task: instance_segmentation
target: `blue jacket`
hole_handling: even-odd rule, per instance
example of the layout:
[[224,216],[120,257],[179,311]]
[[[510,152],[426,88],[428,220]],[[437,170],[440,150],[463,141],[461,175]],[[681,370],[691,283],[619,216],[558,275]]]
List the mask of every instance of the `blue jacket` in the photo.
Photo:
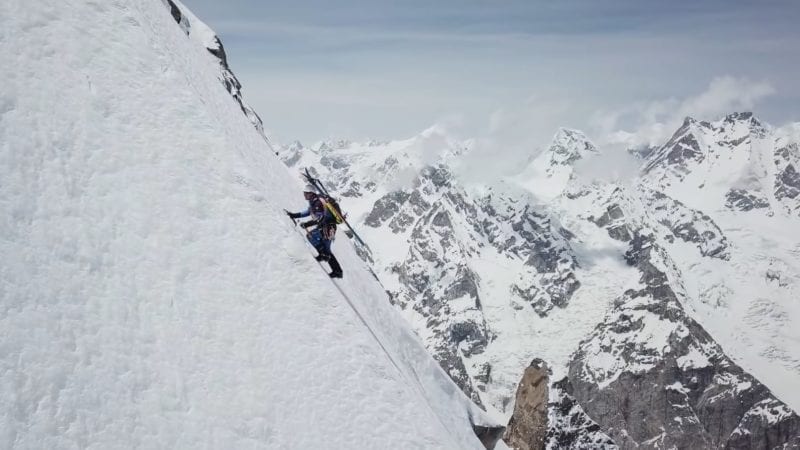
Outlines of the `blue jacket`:
[[[313,221],[317,226],[330,225],[336,226],[336,218],[324,205],[322,201],[319,197],[309,200],[309,205],[307,209],[298,213],[291,213],[289,217],[296,218],[301,218],[311,216]],[[308,226],[312,225],[307,222]]]

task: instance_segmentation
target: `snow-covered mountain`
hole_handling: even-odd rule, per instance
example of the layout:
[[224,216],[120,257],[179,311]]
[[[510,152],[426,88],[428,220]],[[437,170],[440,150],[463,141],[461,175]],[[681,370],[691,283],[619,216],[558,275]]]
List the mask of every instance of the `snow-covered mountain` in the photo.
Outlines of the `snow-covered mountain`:
[[264,139],[260,120],[244,101],[218,38],[177,0],[23,2],[12,0],[0,4],[0,205],[0,448],[483,448],[476,435],[495,424],[455,386],[390,304],[383,289],[346,241],[337,243],[336,252],[347,269],[345,282],[333,283],[315,261],[304,239],[282,212],[304,206],[300,186]]
[[[521,448],[601,446],[627,448],[796,448],[800,443],[800,335],[794,325],[800,321],[800,227],[799,124],[776,129],[759,122],[751,113],[737,113],[711,123],[687,119],[668,142],[645,153],[638,177],[613,182],[587,179],[576,165],[602,163],[602,151],[577,130],[559,129],[550,145],[516,175],[490,184],[466,184],[456,175],[472,143],[454,140],[442,129],[432,128],[409,140],[380,143],[324,142],[307,148],[296,142],[280,152],[289,167],[313,167],[338,194],[369,248],[361,251],[400,310],[461,389],[482,406],[512,419],[505,440]],[[523,388],[528,380],[547,379],[546,388]],[[530,411],[533,394],[549,407]]]

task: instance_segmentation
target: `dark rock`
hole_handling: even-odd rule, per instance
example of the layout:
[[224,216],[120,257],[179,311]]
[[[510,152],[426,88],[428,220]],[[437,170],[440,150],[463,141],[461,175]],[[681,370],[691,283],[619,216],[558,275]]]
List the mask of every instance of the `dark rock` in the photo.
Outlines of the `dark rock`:
[[765,198],[757,196],[743,189],[731,189],[726,194],[726,207],[729,209],[741,211],[747,211],[769,207],[769,201]]
[[348,162],[344,158],[337,156],[325,155],[320,158],[320,163],[324,166],[333,169],[343,169],[349,166]]
[[491,382],[492,378],[491,376],[492,368],[491,363],[487,362],[482,364],[480,368],[479,373],[473,378],[477,381],[483,384],[487,384]]
[[696,138],[693,134],[692,127],[697,123],[694,119],[687,117],[680,128],[675,132],[668,142],[658,149],[652,152],[647,162],[643,168],[643,173],[647,173],[658,167],[662,167],[666,165],[675,167],[684,171],[688,161],[702,161],[704,157]]
[[453,322],[449,328],[450,336],[450,340],[455,343],[462,351],[466,357],[482,353],[488,343],[488,339],[483,325],[472,321]]
[[743,450],[759,448],[776,449],[800,449],[800,427],[797,420],[788,420],[794,413],[785,405],[774,399],[767,399],[757,403],[747,412],[738,424],[737,428],[731,434],[726,444],[725,449],[739,449]]
[[493,450],[498,442],[502,437],[505,430],[505,427],[490,427],[478,425],[473,425],[473,430],[475,434],[487,450]]
[[180,10],[175,3],[171,0],[167,0],[167,3],[169,7],[171,15],[176,22],[180,24],[180,23],[182,19],[182,14]]
[[[702,327],[686,314],[666,275],[658,267],[671,264],[665,252],[654,244],[651,236],[635,236],[625,259],[640,270],[642,289],[629,291],[616,302],[610,314],[580,346],[569,364],[569,378],[575,398],[583,408],[621,448],[743,448],[741,442],[754,448],[769,448],[791,443],[786,436],[800,425],[800,418],[772,396],[769,390],[730,360]],[[781,407],[785,413],[768,417],[750,412],[764,402]],[[737,431],[743,422],[751,430],[758,430],[763,433],[748,443],[745,431]],[[664,336],[665,342],[654,342],[655,336]],[[638,336],[651,336],[641,341]]]
[[551,384],[551,390],[549,407],[549,419],[546,442],[546,448],[555,449],[585,449],[612,450],[618,448],[611,439],[602,431],[600,426],[586,414],[572,395],[572,387],[567,377]]
[[597,226],[606,228],[609,236],[616,240],[627,242],[631,240],[633,236],[631,231],[625,221],[625,214],[619,204],[613,203],[607,207],[605,212],[598,218],[592,217],[588,219],[597,225]]
[[484,408],[482,401],[469,376],[463,361],[453,346],[446,343],[442,343],[433,350],[433,356],[442,368],[450,377],[457,386],[479,407]]
[[365,224],[372,227],[379,227],[384,222],[390,218],[399,211],[403,203],[409,198],[410,194],[403,191],[394,191],[387,194],[377,200],[372,209],[365,219]]
[[534,359],[528,368],[526,368],[517,389],[514,410],[503,437],[504,441],[511,447],[520,450],[539,450],[545,448],[548,429],[549,371],[546,363],[540,359]]
[[800,195],[800,173],[797,172],[792,164],[788,164],[779,175],[776,184],[778,186],[776,190],[776,198],[781,199],[787,197],[793,199]]
[[703,256],[727,260],[731,257],[727,238],[723,235],[722,231],[710,217],[699,211],[689,208],[682,203],[660,192],[649,190],[648,195],[650,206],[658,218],[658,222],[666,227],[677,237],[686,242],[695,243]]

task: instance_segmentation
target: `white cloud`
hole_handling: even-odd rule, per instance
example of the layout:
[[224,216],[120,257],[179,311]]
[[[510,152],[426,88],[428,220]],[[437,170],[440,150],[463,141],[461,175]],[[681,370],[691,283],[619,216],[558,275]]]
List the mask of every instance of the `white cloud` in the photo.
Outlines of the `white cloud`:
[[[558,128],[564,126],[583,130],[601,151],[600,156],[575,164],[578,174],[589,179],[623,182],[633,178],[639,171],[641,162],[627,150],[635,147],[659,145],[666,141],[687,116],[705,120],[713,120],[736,111],[752,110],[764,99],[775,93],[775,89],[766,81],[755,82],[747,79],[724,76],[714,78],[702,93],[684,98],[670,98],[632,104],[614,111],[591,112],[592,105],[583,105],[579,102],[564,100],[556,95],[531,97],[519,104],[497,110],[489,117],[487,131],[474,140],[473,147],[459,168],[460,176],[471,181],[486,181],[518,173],[549,144]],[[464,136],[475,136],[474,129],[467,132]]]
[[737,111],[752,110],[762,100],[775,93],[775,89],[766,81],[755,82],[747,79],[724,76],[712,79],[706,90],[695,96],[680,99],[672,98],[634,104],[616,111],[603,111],[595,113],[592,122],[593,127],[592,134],[598,136],[599,145],[625,145],[632,147],[643,145],[658,145],[668,138],[687,116],[703,120],[714,120],[721,116]]
[[601,148],[601,154],[593,157],[577,161],[574,165],[575,174],[582,179],[589,180],[611,182],[625,184],[631,181],[639,173],[642,162],[628,151],[628,146],[623,144],[618,144],[608,143]]
[[527,164],[550,144],[554,135],[559,128],[570,123],[572,118],[585,114],[581,111],[582,107],[574,102],[553,96],[535,95],[527,98],[524,102],[496,110],[488,118],[488,125],[484,132],[475,137],[474,129],[466,131],[465,135],[474,138],[470,151],[460,162],[459,175],[466,180],[487,181],[501,177],[515,174],[523,170]]

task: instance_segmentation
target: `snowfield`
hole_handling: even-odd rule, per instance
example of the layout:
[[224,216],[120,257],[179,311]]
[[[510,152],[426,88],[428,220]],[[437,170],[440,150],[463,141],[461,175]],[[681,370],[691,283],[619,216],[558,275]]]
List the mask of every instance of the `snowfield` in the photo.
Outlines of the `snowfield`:
[[160,0],[27,2],[12,0],[0,3],[0,239],[0,448],[426,448],[482,448],[469,423],[492,424],[449,379],[389,304],[386,295],[341,233],[333,248],[345,269],[345,279],[332,283],[281,210],[304,207],[298,184],[222,85],[218,60],[197,42],[210,42],[206,33],[191,39],[170,15],[170,5]]

